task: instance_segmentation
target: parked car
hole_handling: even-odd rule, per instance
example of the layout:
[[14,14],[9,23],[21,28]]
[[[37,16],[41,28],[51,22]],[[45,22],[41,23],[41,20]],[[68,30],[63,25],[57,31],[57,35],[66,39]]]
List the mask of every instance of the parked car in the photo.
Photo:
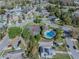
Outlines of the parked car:
[[69,45],[66,46],[69,48]]
[[72,37],[71,32],[67,31],[64,31],[65,37]]
[[76,49],[75,45],[74,47],[73,45],[73,49]]

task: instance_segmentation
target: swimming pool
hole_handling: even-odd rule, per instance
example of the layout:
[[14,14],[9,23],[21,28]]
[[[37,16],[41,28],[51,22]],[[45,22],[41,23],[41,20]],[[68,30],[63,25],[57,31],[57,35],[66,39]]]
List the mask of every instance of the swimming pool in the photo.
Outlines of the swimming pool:
[[44,37],[48,39],[50,39],[54,38],[56,34],[55,31],[49,30],[44,32]]

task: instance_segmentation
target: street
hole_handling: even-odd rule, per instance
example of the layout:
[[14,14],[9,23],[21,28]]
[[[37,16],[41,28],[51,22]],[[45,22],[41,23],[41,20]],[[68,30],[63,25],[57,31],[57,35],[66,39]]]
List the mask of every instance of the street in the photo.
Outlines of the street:
[[0,51],[3,51],[8,45],[10,41],[8,35],[6,35],[2,40],[0,43]]
[[75,51],[77,50],[73,48],[74,44],[72,40],[71,42],[72,38],[68,37],[66,37],[66,41],[69,46],[70,51],[73,58],[75,59],[79,59],[79,55],[77,51]]

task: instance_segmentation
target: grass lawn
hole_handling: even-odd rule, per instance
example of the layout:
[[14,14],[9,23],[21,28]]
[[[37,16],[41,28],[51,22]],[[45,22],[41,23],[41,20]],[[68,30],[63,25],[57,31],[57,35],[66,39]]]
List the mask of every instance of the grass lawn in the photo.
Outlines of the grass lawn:
[[57,51],[67,51],[66,47],[61,47],[63,46],[56,48]]
[[21,44],[18,46],[22,49],[26,49],[25,48],[23,44]]
[[64,42],[64,44],[56,48],[57,51],[67,51],[66,44]]
[[8,30],[9,38],[15,38],[15,37],[20,35],[22,30],[20,27],[10,27]]
[[53,59],[71,59],[69,55],[67,54],[56,54],[56,57],[55,55]]
[[63,42],[65,40],[61,38],[62,39],[55,40],[58,42]]

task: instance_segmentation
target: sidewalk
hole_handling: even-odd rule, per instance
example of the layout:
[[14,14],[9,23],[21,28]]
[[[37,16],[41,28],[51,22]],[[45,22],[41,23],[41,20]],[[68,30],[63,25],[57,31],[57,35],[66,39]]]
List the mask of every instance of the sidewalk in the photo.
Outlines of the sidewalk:
[[71,52],[67,52],[61,51],[56,51],[56,53],[65,54],[71,54]]

